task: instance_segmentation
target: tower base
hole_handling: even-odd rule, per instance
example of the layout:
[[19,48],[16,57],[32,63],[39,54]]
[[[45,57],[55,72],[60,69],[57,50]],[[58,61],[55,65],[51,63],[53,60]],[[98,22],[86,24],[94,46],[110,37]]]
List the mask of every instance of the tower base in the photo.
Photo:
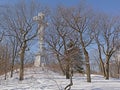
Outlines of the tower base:
[[41,64],[40,59],[40,55],[38,53],[35,57],[34,66],[39,67],[40,67],[40,62]]

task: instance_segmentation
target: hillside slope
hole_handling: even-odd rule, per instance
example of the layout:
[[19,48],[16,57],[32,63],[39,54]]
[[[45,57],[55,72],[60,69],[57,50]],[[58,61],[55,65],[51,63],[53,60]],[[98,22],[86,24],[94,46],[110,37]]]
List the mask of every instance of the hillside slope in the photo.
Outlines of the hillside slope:
[[[66,81],[65,76],[60,75],[51,71],[46,71],[48,70],[43,71],[39,68],[28,68],[30,69],[25,69],[25,80],[21,81],[19,81],[18,76],[18,72],[16,72],[15,71],[14,76],[13,78],[9,78],[6,80],[5,81],[3,76],[0,77],[0,90],[64,90],[64,88],[68,83],[69,85],[69,80],[67,80]],[[98,75],[92,75],[92,83],[88,83],[86,82],[86,78],[85,76],[81,76],[76,74],[73,78],[73,84],[74,84],[71,89],[72,90],[120,90],[120,80],[115,79],[105,80],[104,79],[102,76]]]

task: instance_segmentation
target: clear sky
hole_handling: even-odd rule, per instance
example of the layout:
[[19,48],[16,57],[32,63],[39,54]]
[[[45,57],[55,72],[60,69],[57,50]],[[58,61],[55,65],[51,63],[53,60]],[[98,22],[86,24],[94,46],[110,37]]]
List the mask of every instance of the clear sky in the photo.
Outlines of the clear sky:
[[[115,14],[119,14],[120,16],[120,0],[82,0],[83,1],[85,2],[96,10],[101,11],[107,12],[107,13],[115,15]],[[68,6],[74,6],[79,4],[81,0],[38,0],[34,0],[34,1],[38,1],[44,5],[48,5],[49,6],[54,7],[60,4],[62,4]],[[2,5],[6,3],[9,4],[13,4],[17,2],[17,1],[21,1],[19,0],[0,0],[0,5]],[[26,0],[28,2],[31,0]]]
[[88,4],[89,3],[95,10],[103,11],[106,12],[110,14],[119,14],[120,16],[120,0],[86,0]]

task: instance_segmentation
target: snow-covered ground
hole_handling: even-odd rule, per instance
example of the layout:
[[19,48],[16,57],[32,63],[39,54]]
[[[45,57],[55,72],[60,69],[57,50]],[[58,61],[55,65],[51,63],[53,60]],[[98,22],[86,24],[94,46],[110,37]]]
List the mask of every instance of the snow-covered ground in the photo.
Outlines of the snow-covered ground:
[[[65,76],[63,76],[57,73],[55,73],[51,71],[46,71],[48,70],[43,71],[39,68],[28,68],[30,69],[25,69],[25,80],[21,81],[19,81],[17,73],[15,73],[13,78],[9,78],[6,80],[5,81],[3,76],[0,77],[0,90],[64,90],[64,88],[68,83],[69,85],[69,80],[67,80],[66,81]],[[97,75],[92,75],[92,81],[91,83],[87,83],[86,81],[86,77],[84,76],[82,76],[78,74],[76,74],[73,78],[73,87],[72,85],[71,90],[120,90],[120,79],[118,80],[116,79],[104,80],[103,76]]]

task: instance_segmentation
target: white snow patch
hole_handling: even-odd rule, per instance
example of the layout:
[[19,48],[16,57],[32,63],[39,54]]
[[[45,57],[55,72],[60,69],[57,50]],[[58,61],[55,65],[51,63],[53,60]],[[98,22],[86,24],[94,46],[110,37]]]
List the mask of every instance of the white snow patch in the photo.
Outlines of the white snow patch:
[[[64,90],[64,88],[68,83],[69,85],[69,80],[67,80],[66,81],[65,76],[63,76],[57,73],[55,73],[51,71],[42,71],[41,68],[36,68],[32,67],[34,68],[25,69],[25,77],[23,81],[19,81],[18,73],[15,73],[13,78],[9,78],[6,80],[4,80],[4,76],[1,76],[0,79],[0,90]],[[90,83],[86,82],[86,77],[84,76],[78,75],[80,74],[76,74],[75,76],[74,74],[73,81],[73,87],[72,85],[71,90],[120,90],[120,79],[114,79],[110,78],[110,80],[104,80],[103,76],[97,75],[91,75],[92,79],[92,82]]]

